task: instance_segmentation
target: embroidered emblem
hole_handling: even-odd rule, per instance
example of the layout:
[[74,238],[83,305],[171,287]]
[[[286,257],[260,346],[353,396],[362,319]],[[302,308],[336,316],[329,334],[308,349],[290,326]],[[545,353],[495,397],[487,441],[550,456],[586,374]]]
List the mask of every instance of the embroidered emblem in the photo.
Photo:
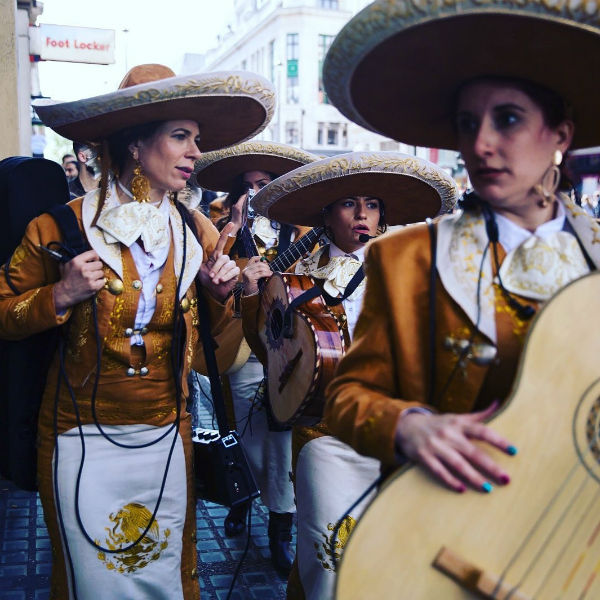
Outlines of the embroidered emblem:
[[[121,553],[109,554],[101,551],[96,555],[105,565],[107,569],[122,573],[132,573],[147,566],[150,562],[158,560],[161,554],[168,546],[169,529],[165,529],[161,538],[158,522],[155,520],[146,534],[138,544]],[[128,546],[135,542],[148,525],[152,516],[151,512],[142,504],[134,502],[126,505],[117,512],[109,514],[109,519],[115,526],[105,528],[107,535],[103,544],[110,550],[118,550]],[[95,540],[96,544],[103,545],[100,541]]]
[[22,245],[19,245],[14,251],[11,257],[9,264],[10,268],[16,268],[29,254],[28,249]]
[[342,522],[338,532],[334,547],[335,549],[332,556],[331,545],[335,524],[331,523],[327,524],[327,529],[332,533],[328,536],[322,532],[321,534],[325,541],[320,544],[315,542],[314,546],[317,551],[317,557],[320,561],[324,569],[335,572],[336,568],[335,565],[341,558],[342,552],[348,540],[351,533],[356,525],[356,521],[352,516],[347,515]]
[[26,299],[16,304],[13,310],[17,321],[22,321],[26,320],[28,314],[31,307],[32,302],[39,292],[40,288],[38,288]]

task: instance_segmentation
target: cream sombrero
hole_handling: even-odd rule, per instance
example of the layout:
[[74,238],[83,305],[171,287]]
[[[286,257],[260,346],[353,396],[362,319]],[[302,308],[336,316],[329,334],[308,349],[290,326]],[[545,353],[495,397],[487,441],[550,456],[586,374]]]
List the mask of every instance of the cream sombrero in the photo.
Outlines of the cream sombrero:
[[452,209],[458,198],[458,190],[453,179],[433,163],[416,157],[395,152],[355,152],[327,158],[298,168],[278,178],[257,193],[252,202],[255,211],[276,221],[315,227],[323,224],[322,209],[337,199],[356,196],[369,196],[381,199],[385,207],[385,219],[390,226],[420,221]]
[[196,180],[201,187],[211,190],[230,192],[236,176],[251,170],[258,170],[272,173],[279,176],[301,166],[312,162],[320,158],[315,155],[285,144],[262,141],[249,141],[232,147],[203,154],[196,163],[195,170]]
[[450,0],[442,2],[430,0],[376,0],[357,15],[343,28],[332,44],[324,64],[324,83],[330,99],[341,112],[361,126],[409,144],[456,149],[457,144],[452,122],[452,111],[459,85],[471,79],[488,75],[516,78],[531,81],[555,91],[572,107],[576,129],[573,147],[597,146],[600,141],[600,113],[598,109],[600,57],[600,6],[597,0],[534,1],[530,0]]
[[200,148],[205,151],[226,147],[251,138],[264,129],[272,117],[275,103],[275,94],[272,85],[261,76],[247,72],[215,72],[177,76],[166,66],[151,64],[134,67],[125,77],[117,91],[103,95],[71,102],[58,102],[50,100],[39,100],[34,103],[35,110],[45,124],[66,138],[81,141],[97,142],[124,128],[154,121],[183,119],[197,121],[200,127]]

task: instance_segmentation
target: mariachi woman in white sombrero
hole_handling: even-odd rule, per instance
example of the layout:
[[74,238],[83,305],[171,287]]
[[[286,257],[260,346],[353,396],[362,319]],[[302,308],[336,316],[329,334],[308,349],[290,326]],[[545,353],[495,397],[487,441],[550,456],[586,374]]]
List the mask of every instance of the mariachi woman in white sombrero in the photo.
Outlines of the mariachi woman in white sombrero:
[[[408,457],[422,464],[441,482],[458,493],[472,489],[485,493],[510,482],[510,466],[501,469],[490,447],[512,455],[517,449],[483,422],[509,393],[531,317],[559,289],[600,265],[600,227],[562,193],[561,161],[568,149],[597,145],[600,141],[600,114],[597,109],[598,82],[588,74],[600,66],[599,7],[596,1],[582,5],[496,2],[492,4],[475,2],[418,5],[401,1],[375,1],[355,17],[337,38],[326,61],[325,75],[331,99],[343,112],[362,125],[411,144],[460,150],[475,191],[464,199],[463,210],[436,222],[437,248],[432,266],[430,234],[425,225],[401,232],[373,244],[367,263],[369,282],[353,346],[342,362],[329,391],[326,419],[333,432],[362,453],[392,466]],[[436,282],[430,291],[432,272]]]
[[[284,572],[289,571],[293,557],[290,549],[292,521],[295,510],[293,487],[289,477],[291,466],[290,431],[273,431],[269,424],[265,408],[254,402],[258,387],[264,376],[263,367],[244,341],[241,319],[234,319],[224,330],[218,340],[222,351],[235,359],[234,366],[219,364],[226,372],[231,393],[236,429],[241,433],[250,462],[261,492],[261,499],[269,510],[268,536],[272,561],[275,567]],[[239,229],[242,225],[242,217],[250,211],[246,222],[259,257],[274,257],[283,253],[291,244],[308,232],[308,228],[277,222],[256,214],[247,205],[248,192],[257,193],[274,179],[294,169],[317,160],[316,156],[288,145],[272,142],[253,140],[233,147],[206,153],[196,163],[196,179],[203,188],[227,192],[226,207],[227,216],[217,223],[217,228],[231,222]],[[227,536],[239,535],[245,527],[248,505],[239,505],[231,509],[225,520],[225,532]],[[242,269],[251,257],[242,239],[242,233],[238,233],[237,239],[229,253]]]
[[[324,294],[342,302],[328,308],[341,328],[333,327],[344,340],[345,345],[351,344],[365,289],[365,281],[360,275],[368,239],[380,235],[390,225],[408,224],[452,209],[458,192],[452,179],[430,162],[394,152],[357,152],[324,159],[293,171],[279,178],[255,197],[255,209],[270,218],[286,221],[291,219],[308,226],[324,226],[329,243],[296,265],[295,273],[312,276]],[[288,583],[288,598],[321,599],[331,597],[335,580],[334,561],[328,548],[333,526],[366,488],[378,478],[380,461],[359,455],[349,446],[332,437],[324,423],[313,426],[295,426],[292,435],[293,460],[298,519],[297,558]],[[256,334],[256,318],[259,302],[257,280],[270,274],[264,263],[252,259],[244,271],[244,324],[249,341],[261,358],[267,351]],[[364,508],[364,502],[354,510],[344,523],[340,540],[344,540],[354,521]],[[330,349],[320,348],[324,355]]]
[[209,73],[177,77],[162,65],[141,65],[130,70],[117,92],[75,102],[42,104],[37,109],[44,122],[65,137],[98,144],[102,162],[101,187],[70,203],[91,249],[60,266],[43,248],[61,241],[61,234],[50,215],[42,215],[31,222],[0,281],[0,328],[3,336],[15,339],[67,323],[64,352],[58,352],[50,371],[40,413],[38,467],[39,488],[53,549],[52,596],[58,598],[190,599],[199,597],[195,545],[195,504],[193,484],[190,416],[185,410],[187,373],[202,353],[197,326],[210,327],[214,334],[231,315],[230,293],[240,270],[223,252],[228,231],[220,236],[212,224],[198,212],[188,213],[177,203],[177,192],[183,189],[203,148],[209,150],[237,143],[261,131],[271,116],[274,91],[264,79],[249,73]]

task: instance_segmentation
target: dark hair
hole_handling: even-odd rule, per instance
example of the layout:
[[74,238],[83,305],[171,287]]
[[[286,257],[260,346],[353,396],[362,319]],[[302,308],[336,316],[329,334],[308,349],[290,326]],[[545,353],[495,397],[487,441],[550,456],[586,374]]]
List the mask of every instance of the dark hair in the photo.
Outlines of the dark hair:
[[77,161],[73,160],[69,160],[65,163],[65,167],[66,166],[71,164],[74,165],[78,173],[79,173],[80,169],[79,168],[79,164]]
[[121,173],[127,161],[131,155],[128,147],[131,143],[149,139],[154,136],[164,121],[153,121],[155,122],[146,123],[123,129],[115,133],[108,137],[108,147],[110,158],[110,166],[116,174]]
[[541,111],[546,125],[551,128],[556,128],[564,121],[572,118],[572,112],[571,108],[565,100],[556,92],[546,87],[528,80],[501,76],[492,75],[490,76],[479,76],[468,80],[461,84],[457,91],[454,99],[453,114],[457,113],[458,99],[460,94],[465,87],[472,84],[489,81],[489,82],[505,84],[514,87],[528,96],[538,107]]

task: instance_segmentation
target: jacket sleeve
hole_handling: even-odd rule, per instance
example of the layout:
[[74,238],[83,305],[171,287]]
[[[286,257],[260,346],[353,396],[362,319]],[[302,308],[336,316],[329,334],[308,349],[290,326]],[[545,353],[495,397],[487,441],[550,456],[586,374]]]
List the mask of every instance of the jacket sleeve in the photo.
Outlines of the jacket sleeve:
[[[18,340],[62,324],[70,318],[71,309],[57,316],[53,294],[53,287],[60,278],[58,263],[39,248],[40,244],[47,246],[50,241],[61,241],[61,235],[54,220],[50,215],[44,214],[30,222],[23,238],[6,265],[0,269],[0,338],[11,340]],[[9,279],[16,291],[9,285]]]
[[[211,334],[214,336],[221,332],[227,323],[232,318],[233,312],[233,298],[230,296],[223,304],[214,298],[208,291],[203,289],[202,292],[207,301],[211,326]],[[219,238],[219,232],[206,216],[196,210],[192,212],[200,243],[203,250],[203,263],[206,262],[213,251]]]
[[401,391],[395,367],[394,334],[395,330],[390,310],[382,310],[388,294],[378,246],[373,244],[369,249],[366,262],[367,284],[362,311],[356,326],[352,345],[340,362],[335,377],[326,390],[325,421],[334,435],[351,446],[359,453],[379,459],[385,465],[395,465],[400,458],[395,445],[395,431],[401,412],[408,407],[423,405],[416,402],[410,402],[400,399]]
[[259,336],[258,329],[258,318],[261,305],[261,295],[259,293],[249,296],[242,296],[241,302],[242,322],[245,339],[252,350],[263,365],[267,365],[267,354]]

